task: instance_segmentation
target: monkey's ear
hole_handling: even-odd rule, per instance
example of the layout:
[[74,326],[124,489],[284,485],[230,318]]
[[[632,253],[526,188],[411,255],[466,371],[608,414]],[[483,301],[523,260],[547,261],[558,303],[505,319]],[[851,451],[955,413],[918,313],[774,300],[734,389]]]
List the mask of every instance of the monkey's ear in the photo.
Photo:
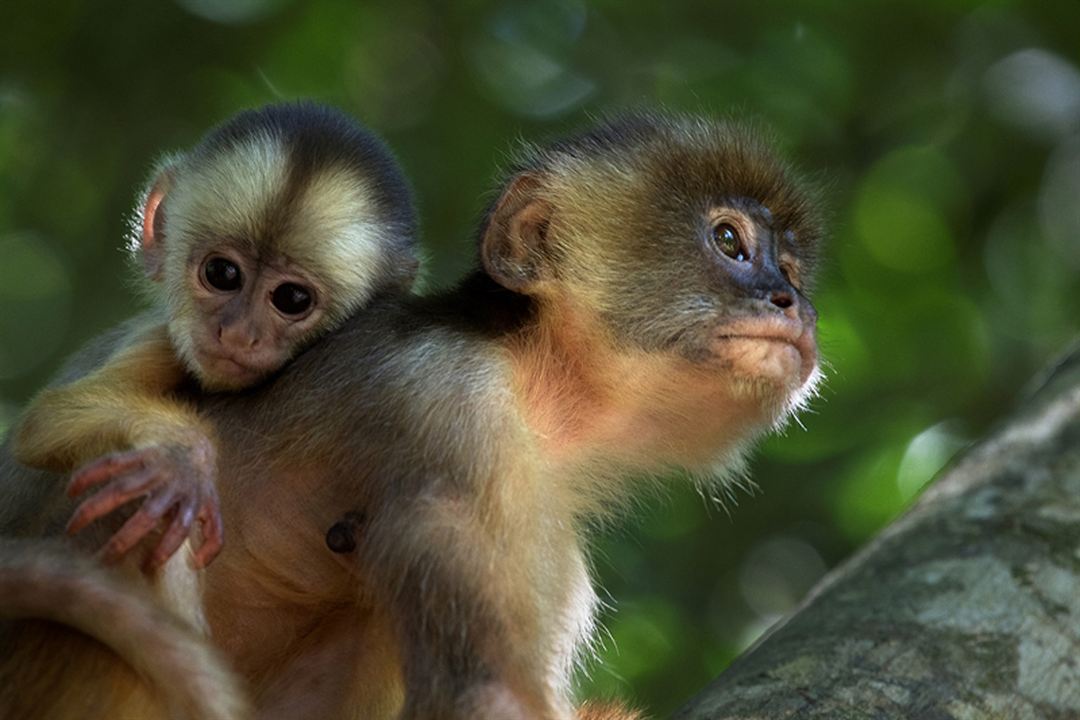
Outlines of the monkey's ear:
[[546,248],[548,228],[553,209],[551,204],[540,197],[541,179],[534,174],[524,173],[514,178],[496,204],[489,217],[481,242],[481,259],[486,272],[500,284],[513,291],[528,294],[537,284],[550,277],[549,256]]
[[160,172],[146,195],[142,210],[142,225],[137,248],[142,259],[147,276],[152,280],[161,280],[164,261],[164,238],[165,210],[164,201],[172,184],[173,173],[171,168],[167,167]]

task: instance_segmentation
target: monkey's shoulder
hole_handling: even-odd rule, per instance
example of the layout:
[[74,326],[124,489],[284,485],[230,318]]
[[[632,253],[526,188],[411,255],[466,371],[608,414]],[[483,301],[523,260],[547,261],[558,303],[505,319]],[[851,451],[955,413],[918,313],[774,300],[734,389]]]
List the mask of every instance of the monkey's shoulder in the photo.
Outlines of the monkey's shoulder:
[[119,351],[128,346],[138,338],[144,337],[155,328],[162,326],[166,322],[160,309],[150,309],[128,319],[92,338],[68,358],[57,373],[48,381],[47,386],[51,387],[69,384],[103,366]]

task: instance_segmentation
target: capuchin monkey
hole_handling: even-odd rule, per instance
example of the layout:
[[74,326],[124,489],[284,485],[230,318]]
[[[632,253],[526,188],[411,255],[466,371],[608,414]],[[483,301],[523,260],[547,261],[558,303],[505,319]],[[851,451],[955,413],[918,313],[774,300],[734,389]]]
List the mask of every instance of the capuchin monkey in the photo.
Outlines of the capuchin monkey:
[[206,391],[238,391],[263,381],[314,339],[332,329],[374,295],[389,290],[407,291],[416,275],[415,217],[408,185],[390,153],[380,141],[339,110],[308,103],[290,103],[240,113],[209,133],[190,153],[163,158],[138,206],[129,247],[140,260],[158,309],[123,337],[114,355],[99,369],[74,383],[46,390],[35,399],[14,432],[14,456],[26,465],[65,473],[77,467],[67,491],[73,497],[105,484],[77,508],[67,527],[73,533],[138,497],[145,500],[104,548],[105,560],[117,561],[166,520],[163,534],[146,562],[149,569],[162,565],[188,537],[196,518],[203,527],[203,542],[194,559],[198,568],[210,561],[222,547],[222,527],[214,484],[215,462],[212,434],[190,404],[179,400],[175,391],[191,377]]
[[570,677],[593,629],[595,602],[584,545],[589,521],[624,506],[635,490],[627,479],[684,468],[704,483],[739,472],[748,446],[808,401],[819,378],[814,310],[808,298],[822,234],[817,201],[766,144],[743,125],[700,118],[641,114],[603,125],[580,136],[524,153],[478,233],[480,268],[454,290],[428,298],[382,296],[252,394],[204,398],[199,406],[220,437],[221,464],[232,476],[220,492],[233,541],[208,571],[207,610],[215,639],[250,683],[262,716],[424,720],[495,719],[564,720],[573,716]]
[[[55,542],[28,556],[28,544],[0,544],[0,615],[40,618],[73,625],[117,651],[164,694],[164,703],[131,687],[142,683],[105,651],[82,639],[55,656],[61,668],[80,667],[74,677],[13,661],[1,669],[0,717],[84,717],[90,708],[112,717],[158,717],[163,707],[177,717],[239,717],[247,705],[238,690],[209,692],[208,687],[236,685],[229,670],[207,649],[176,666],[205,629],[197,570],[221,550],[223,537],[217,493],[214,434],[183,392],[235,392],[265,381],[304,348],[381,293],[407,293],[416,275],[415,215],[409,185],[384,143],[339,110],[310,103],[287,103],[240,113],[210,132],[192,151],[162,159],[137,208],[129,249],[140,261],[157,307],[97,344],[90,374],[66,373],[60,384],[38,395],[13,433],[14,456],[24,464],[57,472],[76,470],[67,489],[72,498],[101,486],[70,515],[65,528],[71,534],[95,524],[77,543],[88,550],[105,540],[102,556],[112,565],[140,547],[144,571],[161,570],[148,579],[161,606],[138,611],[140,597],[124,598],[123,568],[112,574],[70,557],[70,550]],[[57,517],[72,510],[49,480],[3,481],[5,534],[34,537],[58,532]],[[30,656],[52,655],[38,633],[17,631],[6,638]],[[166,565],[199,520],[203,537],[199,550]],[[144,638],[136,629],[157,627],[163,636],[158,643],[123,642],[125,637]],[[178,683],[187,672],[209,681]],[[39,506],[21,518],[18,511],[37,499]],[[184,622],[167,622],[170,607]]]
[[[575,716],[569,681],[593,630],[595,601],[584,547],[589,521],[624,506],[634,489],[628,479],[684,467],[704,483],[740,471],[747,446],[807,402],[818,380],[815,312],[808,298],[821,236],[817,201],[764,142],[739,124],[675,115],[637,114],[523,155],[481,225],[478,269],[452,291],[424,299],[385,293],[267,381],[245,394],[190,395],[217,439],[221,506],[231,540],[206,573],[205,607],[215,642],[247,681],[261,718],[568,720]],[[579,717],[609,720],[634,716],[616,709],[585,707]]]

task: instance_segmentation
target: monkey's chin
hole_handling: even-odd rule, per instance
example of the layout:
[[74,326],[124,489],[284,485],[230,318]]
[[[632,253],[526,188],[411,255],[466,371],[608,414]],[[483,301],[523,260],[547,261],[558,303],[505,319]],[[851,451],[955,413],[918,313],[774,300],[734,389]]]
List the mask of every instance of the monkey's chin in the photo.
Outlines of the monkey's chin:
[[816,372],[816,356],[809,357],[806,350],[785,339],[755,337],[727,336],[716,339],[713,347],[716,359],[735,383],[735,388],[746,397],[752,397],[778,407],[786,405],[789,399],[799,391]]

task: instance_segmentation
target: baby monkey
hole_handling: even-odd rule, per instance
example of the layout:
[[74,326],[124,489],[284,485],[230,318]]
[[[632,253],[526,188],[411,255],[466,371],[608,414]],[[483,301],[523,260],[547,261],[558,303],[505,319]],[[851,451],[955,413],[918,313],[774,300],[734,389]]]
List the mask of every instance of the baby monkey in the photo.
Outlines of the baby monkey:
[[156,299],[155,309],[134,321],[117,350],[102,367],[71,384],[45,390],[32,403],[14,433],[14,455],[24,464],[56,472],[74,472],[67,489],[74,498],[99,485],[100,489],[77,507],[66,528],[72,534],[140,496],[145,500],[105,544],[104,560],[115,563],[161,525],[161,536],[143,564],[147,570],[162,565],[184,543],[197,519],[203,537],[194,559],[198,568],[212,560],[222,547],[223,533],[215,482],[215,445],[210,427],[175,392],[193,381],[206,392],[244,390],[273,375],[314,339],[332,329],[378,293],[408,291],[416,275],[415,216],[410,188],[388,148],[341,111],[310,103],[284,103],[242,112],[210,132],[190,152],[163,158],[136,208],[129,244]]

